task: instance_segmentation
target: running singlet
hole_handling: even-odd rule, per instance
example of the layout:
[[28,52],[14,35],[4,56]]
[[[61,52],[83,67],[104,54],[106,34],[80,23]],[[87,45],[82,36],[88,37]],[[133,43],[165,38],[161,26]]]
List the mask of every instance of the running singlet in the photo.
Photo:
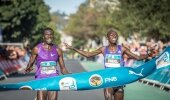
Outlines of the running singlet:
[[43,78],[51,76],[55,76],[59,75],[58,70],[56,69],[58,58],[58,54],[56,48],[57,50],[57,46],[55,45],[52,46],[51,50],[45,50],[42,45],[42,43],[41,43],[39,44],[38,45],[38,55],[36,61],[36,73],[35,78]]
[[104,56],[104,62],[105,68],[115,68],[119,67],[124,66],[124,64],[122,56],[122,50],[120,45],[117,46],[117,51],[113,52],[110,52],[107,46],[105,47]]

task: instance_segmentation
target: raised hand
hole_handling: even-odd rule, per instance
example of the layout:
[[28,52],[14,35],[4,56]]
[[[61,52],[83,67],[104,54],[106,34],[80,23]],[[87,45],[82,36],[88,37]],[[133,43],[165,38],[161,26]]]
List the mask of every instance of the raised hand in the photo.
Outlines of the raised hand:
[[66,43],[62,43],[65,45],[66,49],[72,49],[74,48]]
[[31,67],[27,68],[24,70],[24,73],[28,73],[32,71],[34,69]]
[[158,47],[159,47],[158,44],[153,44],[155,45],[151,46],[148,53],[149,57],[154,57],[158,55],[159,54]]

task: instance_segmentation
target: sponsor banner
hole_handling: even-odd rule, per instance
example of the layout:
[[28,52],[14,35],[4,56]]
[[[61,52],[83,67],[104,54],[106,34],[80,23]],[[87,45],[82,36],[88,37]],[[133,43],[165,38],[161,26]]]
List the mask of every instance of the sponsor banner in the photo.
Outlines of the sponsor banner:
[[90,86],[95,87],[101,86],[103,84],[103,80],[101,76],[97,74],[93,74],[95,75],[90,76],[89,81]]
[[77,84],[75,79],[71,77],[64,77],[66,78],[62,78],[59,82],[60,91],[61,90],[77,90]]
[[0,90],[50,90],[54,91],[69,90],[88,90],[92,89],[105,88],[121,86],[134,82],[147,76],[153,73],[156,69],[156,67],[162,68],[169,64],[169,59],[170,47],[167,47],[164,52],[157,57],[136,68],[125,67],[115,68],[111,68],[100,70],[89,72],[85,72],[81,73],[71,74],[60,76],[52,77],[25,82],[9,84],[0,84]]

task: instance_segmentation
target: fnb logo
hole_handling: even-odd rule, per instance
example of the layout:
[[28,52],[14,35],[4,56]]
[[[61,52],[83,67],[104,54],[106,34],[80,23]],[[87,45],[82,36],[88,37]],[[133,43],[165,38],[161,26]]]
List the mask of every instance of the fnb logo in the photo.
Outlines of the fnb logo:
[[110,82],[112,82],[117,81],[117,77],[108,77],[110,78],[105,78],[105,83]]

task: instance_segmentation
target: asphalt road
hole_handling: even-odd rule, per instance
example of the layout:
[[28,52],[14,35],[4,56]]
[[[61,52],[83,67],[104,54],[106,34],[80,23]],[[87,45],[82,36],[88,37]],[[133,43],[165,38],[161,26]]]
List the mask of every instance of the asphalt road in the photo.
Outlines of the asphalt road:
[[[102,89],[98,89],[96,90],[77,91],[59,91],[58,100],[104,100],[103,91]],[[0,100],[34,100],[34,99],[36,96],[36,91],[28,90],[20,90],[16,91],[0,91]],[[9,77],[8,78],[8,79],[1,81],[0,82],[1,83],[11,83],[27,81],[35,79],[34,78],[34,73],[31,73],[27,74],[19,74],[13,75]],[[78,61],[74,60],[66,60],[65,63],[67,67],[70,72],[75,73],[83,72],[85,71],[82,66]]]

